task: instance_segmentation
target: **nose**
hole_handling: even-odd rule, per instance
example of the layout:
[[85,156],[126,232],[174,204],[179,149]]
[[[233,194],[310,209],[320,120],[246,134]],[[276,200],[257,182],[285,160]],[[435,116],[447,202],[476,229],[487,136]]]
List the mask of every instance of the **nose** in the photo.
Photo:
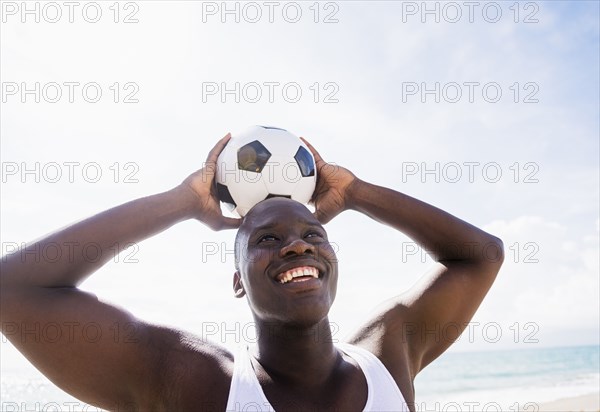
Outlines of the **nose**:
[[315,254],[315,248],[313,244],[308,243],[303,240],[298,238],[292,241],[283,247],[280,251],[280,257],[288,257],[294,255]]

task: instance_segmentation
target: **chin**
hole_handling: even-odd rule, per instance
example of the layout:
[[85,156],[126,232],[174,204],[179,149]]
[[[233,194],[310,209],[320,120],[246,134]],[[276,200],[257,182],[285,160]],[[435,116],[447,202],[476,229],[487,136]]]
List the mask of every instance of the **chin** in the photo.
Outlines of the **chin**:
[[301,329],[310,328],[327,319],[330,307],[329,305],[315,305],[313,304],[309,306],[302,306],[291,308],[275,313],[266,313],[260,314],[254,313],[255,319],[263,323],[284,326]]

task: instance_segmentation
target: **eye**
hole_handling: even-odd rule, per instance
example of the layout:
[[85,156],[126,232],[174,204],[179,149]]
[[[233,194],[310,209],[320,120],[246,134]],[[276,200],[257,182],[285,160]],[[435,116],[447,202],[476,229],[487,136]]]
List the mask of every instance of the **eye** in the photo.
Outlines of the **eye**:
[[316,231],[310,231],[304,236],[307,238],[322,238],[324,237],[320,232]]
[[260,237],[259,236],[258,243],[273,241],[275,241],[279,239],[275,236],[270,234],[267,234]]

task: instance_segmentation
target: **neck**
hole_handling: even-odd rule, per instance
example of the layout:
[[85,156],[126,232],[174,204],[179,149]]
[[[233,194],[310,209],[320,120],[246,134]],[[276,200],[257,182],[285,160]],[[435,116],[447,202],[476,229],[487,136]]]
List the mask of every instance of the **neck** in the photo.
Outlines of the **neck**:
[[254,355],[268,374],[278,380],[292,384],[302,384],[310,386],[321,384],[329,378],[339,360],[339,356],[333,344],[328,318],[326,317],[317,324],[306,327],[302,326],[267,323],[257,320],[258,336],[258,344],[254,351]]

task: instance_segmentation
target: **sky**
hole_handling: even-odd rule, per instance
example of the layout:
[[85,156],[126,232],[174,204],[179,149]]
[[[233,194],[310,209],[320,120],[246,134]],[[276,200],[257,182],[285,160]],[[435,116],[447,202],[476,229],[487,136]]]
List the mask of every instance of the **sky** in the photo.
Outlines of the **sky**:
[[[471,8],[463,2],[203,2],[190,1],[76,2],[72,9],[63,2],[1,2],[0,77],[2,88],[0,116],[1,205],[0,226],[2,254],[54,230],[127,201],[168,190],[201,167],[208,151],[221,136],[257,124],[281,127],[308,139],[326,160],[347,167],[363,180],[397,190],[432,204],[503,239],[507,258],[497,279],[466,332],[450,350],[463,352],[599,344],[599,7],[597,2],[479,2]],[[195,221],[186,221],[119,254],[80,286],[148,321],[185,329],[225,345],[252,339],[252,319],[245,301],[232,298],[234,231],[214,232]],[[337,299],[329,315],[339,341],[377,304],[408,289],[434,264],[408,237],[355,212],[345,212],[325,227],[338,250],[340,274]],[[38,373],[3,337],[0,376],[14,370]]]

